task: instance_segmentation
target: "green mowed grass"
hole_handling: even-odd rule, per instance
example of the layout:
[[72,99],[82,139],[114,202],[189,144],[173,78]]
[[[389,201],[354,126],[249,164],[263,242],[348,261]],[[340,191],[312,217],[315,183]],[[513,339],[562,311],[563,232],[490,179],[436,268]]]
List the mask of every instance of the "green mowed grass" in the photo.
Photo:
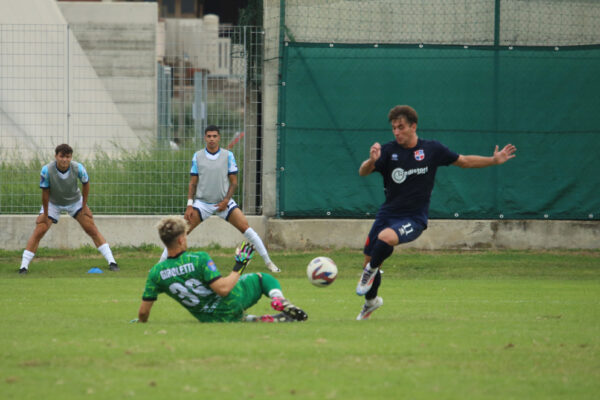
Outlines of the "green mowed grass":
[[[363,257],[358,250],[295,252],[273,252],[272,257],[284,270],[278,277],[288,298],[308,312],[309,320],[303,323],[279,324],[242,323],[201,324],[170,298],[160,296],[147,324],[129,324],[137,315],[147,271],[161,253],[156,247],[115,250],[122,272],[87,275],[87,269],[105,264],[94,249],[67,251],[40,249],[27,277],[16,274],[21,252],[0,252],[0,345],[2,349],[0,392],[5,399],[151,398],[156,399],[214,398],[219,399],[466,399],[592,399],[600,392],[600,252],[404,252],[387,259],[380,293],[386,303],[367,321],[354,321],[363,301],[353,293]],[[306,281],[304,268],[311,258],[320,254],[331,256],[338,264],[341,274],[330,288],[315,288]],[[232,266],[232,249],[210,248],[209,252],[224,273]],[[270,312],[269,303],[265,298],[249,312],[261,314]],[[265,271],[260,259],[250,264],[250,271]]]

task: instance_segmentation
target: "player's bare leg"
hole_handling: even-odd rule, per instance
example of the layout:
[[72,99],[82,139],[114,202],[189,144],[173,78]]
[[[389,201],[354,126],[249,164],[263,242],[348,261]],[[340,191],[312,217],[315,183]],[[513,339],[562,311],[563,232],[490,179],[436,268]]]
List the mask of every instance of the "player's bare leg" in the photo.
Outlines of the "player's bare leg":
[[104,257],[108,263],[110,271],[119,271],[119,268],[116,262],[108,244],[103,236],[100,232],[95,224],[92,213],[87,204],[77,215],[75,218],[86,233],[93,241],[97,248]]
[[36,220],[36,226],[34,229],[34,231],[29,239],[27,245],[25,249],[33,253],[37,251],[39,244],[41,240],[52,225],[52,220],[48,217],[41,213]]
[[266,248],[260,237],[249,225],[246,217],[239,208],[235,208],[228,217],[228,222],[241,232],[245,237],[254,247],[259,254],[263,259],[268,269],[272,272],[276,273],[281,271],[272,261],[269,256]]
[[52,220],[43,214],[40,214],[36,219],[36,225],[33,232],[28,241],[25,249],[22,256],[22,262],[19,271],[20,274],[27,274],[29,264],[33,259],[38,248],[41,240],[52,225]]
[[87,205],[77,214],[76,218],[75,218],[86,233],[93,241],[96,247],[98,247],[107,242],[99,231],[95,224],[92,213]]
[[187,210],[184,215],[184,219],[186,220],[188,224],[188,228],[186,233],[189,235],[202,221],[202,220],[199,213],[196,209],[192,209],[192,212],[188,213]]

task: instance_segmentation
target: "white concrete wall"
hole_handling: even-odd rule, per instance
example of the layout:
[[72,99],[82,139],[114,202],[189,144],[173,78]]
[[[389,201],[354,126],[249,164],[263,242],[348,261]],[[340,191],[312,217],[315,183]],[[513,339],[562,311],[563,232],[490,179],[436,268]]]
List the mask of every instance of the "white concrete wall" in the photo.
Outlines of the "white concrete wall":
[[57,145],[66,142],[76,149],[79,159],[93,157],[99,148],[109,155],[117,152],[119,146],[134,148],[139,146],[139,139],[124,120],[66,22],[54,0],[22,0],[12,2],[6,1],[0,2],[0,57],[2,61],[2,73],[0,77],[0,140],[3,159],[25,160],[43,156]]
[[[491,249],[600,249],[600,221],[559,221],[537,220],[517,221],[495,220],[431,220],[429,227],[416,241],[397,247],[397,249],[410,248],[429,250],[454,249],[474,250]],[[248,216],[249,223],[270,249],[352,248],[361,250],[372,222],[372,220],[285,220]],[[161,245],[155,227],[161,216],[95,216],[97,225],[111,246],[138,246],[144,244]],[[193,246],[207,246],[213,244],[232,248],[244,240],[243,235],[230,225],[216,217],[212,217],[203,223],[190,235],[189,244]],[[23,249],[34,228],[36,215],[0,215],[0,248],[10,250]],[[64,214],[42,240],[40,246],[52,248],[76,248],[86,245],[93,245],[91,240],[81,229],[76,221]]]
[[150,141],[156,138],[157,111],[156,96],[156,78],[157,20],[158,12],[156,3],[135,3],[57,2],[61,11],[87,57],[118,110],[135,136],[145,141]]
[[[162,217],[158,216],[95,216],[96,225],[111,246],[138,246],[144,244],[150,244],[161,245],[156,229],[156,225]],[[224,222],[217,217],[211,217],[191,234],[189,242],[190,246],[208,246],[212,244],[218,244],[224,247],[234,247],[245,239],[243,235],[228,223]],[[58,223],[53,225],[40,243],[40,247],[57,248],[76,248],[86,245],[94,245],[91,240],[80,227],[77,221],[63,213]],[[0,248],[7,249],[20,249],[24,247],[33,230],[37,216],[31,215],[0,215]],[[266,228],[266,217],[248,217],[253,229],[264,238],[267,233]]]
[[[477,249],[596,249],[600,248],[600,221],[558,221],[536,220],[515,221],[497,220],[430,220],[428,229],[415,241],[396,247],[429,250],[452,249],[472,250]],[[362,249],[373,220],[284,220],[270,219],[268,223],[268,242],[271,247],[292,248],[308,248],[320,246],[338,248],[344,247]]]
[[165,58],[168,64],[182,63],[181,57],[186,56],[185,62],[187,67],[207,70],[210,74],[227,75],[231,73],[231,39],[219,37],[219,16],[208,14],[201,19],[165,19]]

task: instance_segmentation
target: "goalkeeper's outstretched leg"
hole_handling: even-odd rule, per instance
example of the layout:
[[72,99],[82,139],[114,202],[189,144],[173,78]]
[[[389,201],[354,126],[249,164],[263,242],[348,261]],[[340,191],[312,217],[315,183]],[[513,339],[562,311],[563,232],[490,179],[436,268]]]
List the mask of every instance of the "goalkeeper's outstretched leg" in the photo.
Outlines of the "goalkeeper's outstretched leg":
[[271,306],[275,311],[279,311],[279,314],[258,316],[254,315],[247,315],[244,320],[255,322],[282,322],[305,321],[308,317],[307,313],[303,310],[295,305],[288,299],[284,295],[279,281],[271,275],[266,273],[254,273],[252,274],[246,274],[241,277],[240,283],[244,290],[244,295],[243,306],[245,310],[256,304],[263,295],[271,299]]

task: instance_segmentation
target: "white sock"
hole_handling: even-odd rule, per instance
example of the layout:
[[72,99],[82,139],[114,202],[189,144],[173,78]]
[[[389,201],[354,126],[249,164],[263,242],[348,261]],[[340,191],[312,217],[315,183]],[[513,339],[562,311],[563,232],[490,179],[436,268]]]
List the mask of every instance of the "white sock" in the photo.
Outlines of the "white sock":
[[269,297],[273,299],[274,298],[284,298],[283,294],[282,294],[281,290],[277,289],[271,289],[273,290],[269,291]]
[[243,234],[246,238],[254,247],[259,254],[263,259],[266,265],[270,264],[271,260],[265,247],[261,239],[257,233],[250,227]]
[[27,250],[24,250],[22,257],[22,261],[20,269],[28,269],[28,266],[30,262],[31,262],[35,255],[36,254]]
[[366,300],[366,304],[369,306],[374,305],[376,303],[377,297],[374,297],[376,298]]
[[168,251],[166,247],[165,247],[163,251],[159,260],[159,262],[161,262],[167,259],[168,257]]
[[369,271],[372,272],[377,270],[377,268],[372,268],[370,262],[366,265],[366,269],[367,267]]
[[97,248],[98,250],[104,257],[108,263],[108,264],[115,263],[116,263],[111,250],[107,242]]

